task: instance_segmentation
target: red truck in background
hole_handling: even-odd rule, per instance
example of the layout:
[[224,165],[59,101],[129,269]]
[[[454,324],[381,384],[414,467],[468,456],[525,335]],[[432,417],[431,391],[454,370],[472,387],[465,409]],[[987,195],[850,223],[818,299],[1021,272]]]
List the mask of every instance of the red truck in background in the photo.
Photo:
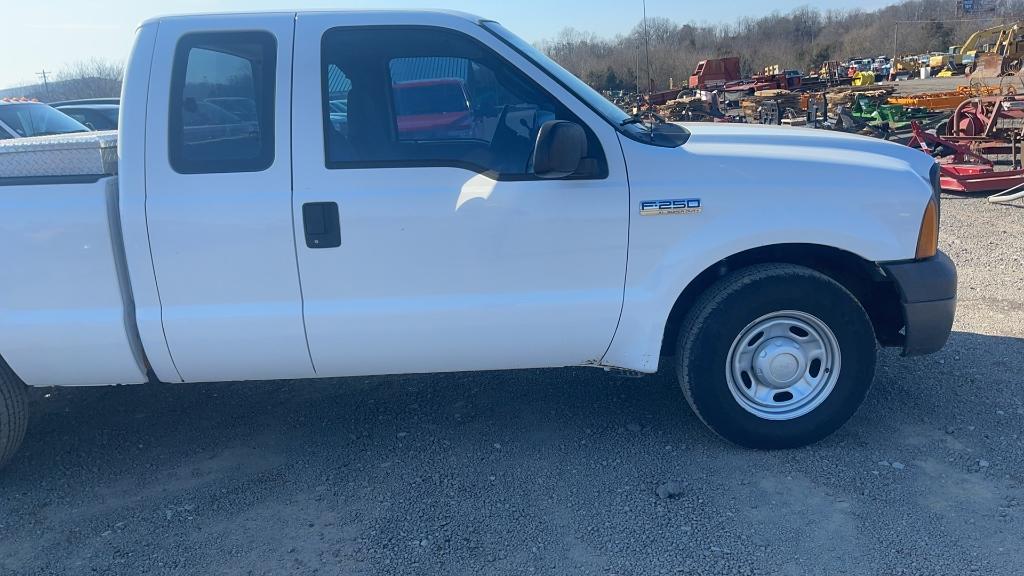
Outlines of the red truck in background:
[[[397,116],[398,132],[403,138],[410,139],[443,137],[449,138],[457,134],[466,137],[472,137],[474,128],[474,120],[469,99],[463,80],[455,78],[444,78],[418,81],[396,82],[393,87]],[[462,130],[456,133],[452,130]]]
[[742,78],[740,71],[740,60],[737,56],[718,59],[710,59],[699,62],[693,74],[689,79],[689,89],[712,90],[723,87],[727,83],[737,81]]

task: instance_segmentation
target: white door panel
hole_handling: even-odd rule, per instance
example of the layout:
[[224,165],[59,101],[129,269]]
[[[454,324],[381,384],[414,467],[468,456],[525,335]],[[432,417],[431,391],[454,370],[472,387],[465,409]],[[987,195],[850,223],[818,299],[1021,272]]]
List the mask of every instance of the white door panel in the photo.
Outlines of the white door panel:
[[[254,16],[241,15],[180,22],[172,18],[161,22],[154,57],[147,130],[147,175],[146,212],[164,331],[173,362],[185,381],[238,380],[305,377],[314,375],[305,337],[292,222],[290,135],[290,96],[293,14],[274,14]],[[220,173],[178,173],[168,160],[171,150],[167,110],[171,108],[171,71],[182,34],[207,32],[270,32],[276,42],[276,76],[273,80],[273,158],[264,170]],[[227,86],[216,97],[185,95],[193,101],[183,106],[184,137],[220,154],[241,154],[253,137],[270,139],[253,118],[255,102],[247,103]],[[205,52],[187,56],[197,78],[225,76],[236,71],[223,69],[231,58]],[[242,48],[237,56],[258,58]]]
[[341,247],[333,249],[309,249],[300,244],[299,256],[311,353],[321,375],[373,374],[520,368],[596,363],[607,347],[617,323],[622,297],[622,202],[613,201],[623,190],[610,182],[497,182],[458,168],[409,168],[393,170],[324,171],[313,190],[298,189],[296,203],[334,201],[340,205]]
[[[382,24],[378,13],[342,15],[300,14],[297,23],[294,97],[295,227],[310,352],[319,375],[332,376],[542,367],[597,363],[609,345],[617,324],[622,302],[628,222],[628,186],[616,132],[585,107],[571,102],[568,108],[594,130],[607,158],[608,178],[585,180],[496,180],[466,168],[447,166],[326,168],[322,95],[319,77],[323,33],[334,27]],[[339,207],[340,247],[323,249],[307,247],[303,227],[303,204],[335,201]],[[529,64],[482,29],[460,18],[431,14],[438,26],[460,30],[525,68]],[[566,103],[567,94],[556,83],[537,77],[544,90]],[[387,25],[402,25],[388,14]],[[337,106],[332,122],[343,118]]]

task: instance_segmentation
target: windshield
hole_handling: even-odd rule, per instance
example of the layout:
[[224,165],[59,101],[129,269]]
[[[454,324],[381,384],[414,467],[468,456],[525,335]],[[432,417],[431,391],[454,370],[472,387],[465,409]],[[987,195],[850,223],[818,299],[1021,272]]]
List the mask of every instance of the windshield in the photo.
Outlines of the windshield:
[[88,128],[65,114],[43,104],[32,103],[24,104],[8,104],[0,105],[0,120],[15,132],[18,137],[27,137],[78,132],[89,132]]
[[562,67],[538,49],[509,31],[496,22],[484,22],[483,26],[521,53],[539,67],[543,69],[584,102],[611,123],[616,126],[631,117],[628,114],[577,77]]

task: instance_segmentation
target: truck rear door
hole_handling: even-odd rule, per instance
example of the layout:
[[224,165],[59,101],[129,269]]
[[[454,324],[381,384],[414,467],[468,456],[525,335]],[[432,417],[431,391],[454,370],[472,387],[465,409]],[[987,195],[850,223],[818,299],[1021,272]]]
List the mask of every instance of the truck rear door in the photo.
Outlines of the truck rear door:
[[305,337],[292,222],[290,127],[293,13],[183,19],[169,18],[160,22],[153,58],[148,105],[146,141],[146,215],[164,330],[174,366],[185,381],[297,378],[314,375]]

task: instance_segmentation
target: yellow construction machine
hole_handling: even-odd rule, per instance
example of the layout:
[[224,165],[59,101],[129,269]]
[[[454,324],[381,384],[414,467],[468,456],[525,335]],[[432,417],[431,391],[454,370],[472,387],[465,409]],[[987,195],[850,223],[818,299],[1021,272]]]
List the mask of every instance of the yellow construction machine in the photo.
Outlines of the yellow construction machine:
[[906,74],[913,78],[918,76],[922,64],[917,56],[905,56],[895,61],[892,67],[892,71],[898,75],[902,74]]
[[[925,63],[934,71],[939,70],[950,73],[966,73],[970,75],[981,68],[978,78],[996,77],[1013,71],[1014,63],[1020,60],[1021,54],[1017,53],[1016,43],[1020,35],[1022,23],[1002,24],[976,31],[962,45],[950,46],[948,52],[932,52]],[[984,62],[978,65],[978,57],[983,57]]]
[[[958,51],[961,62],[965,65],[971,78],[995,78],[1020,71],[1022,58],[1024,58],[1024,22],[1015,22],[981,30],[973,34]],[[951,51],[959,47],[951,47]]]
[[962,66],[962,54],[955,50],[961,47],[952,46],[949,53],[932,52],[929,58],[928,65],[933,70],[938,70],[955,69]]

